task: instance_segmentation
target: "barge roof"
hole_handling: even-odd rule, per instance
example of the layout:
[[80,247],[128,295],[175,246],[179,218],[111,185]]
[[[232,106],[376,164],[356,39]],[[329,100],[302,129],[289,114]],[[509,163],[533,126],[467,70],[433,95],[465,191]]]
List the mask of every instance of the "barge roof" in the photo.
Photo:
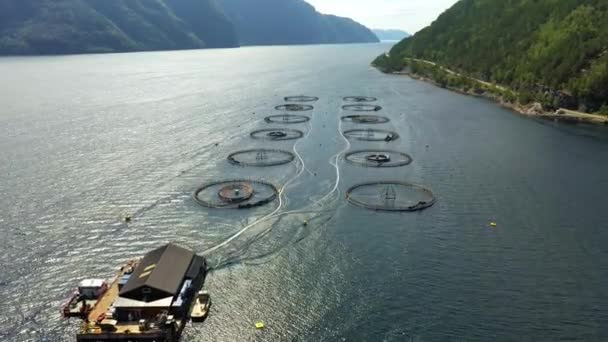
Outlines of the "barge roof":
[[146,299],[140,297],[141,290],[147,287],[163,293],[166,297],[175,296],[178,292],[193,259],[195,254],[191,251],[171,243],[151,251],[145,255],[134,271],[128,281],[121,290],[119,296],[139,300]]

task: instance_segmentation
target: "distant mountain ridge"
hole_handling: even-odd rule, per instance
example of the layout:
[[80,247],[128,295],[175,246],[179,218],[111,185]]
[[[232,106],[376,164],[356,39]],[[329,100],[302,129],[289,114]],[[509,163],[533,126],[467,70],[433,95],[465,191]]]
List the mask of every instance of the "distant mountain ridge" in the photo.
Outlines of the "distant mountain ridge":
[[178,49],[185,49],[238,46],[238,40],[232,25],[218,7],[214,0],[15,0],[0,0],[0,52],[4,54],[46,54]]
[[[228,0],[0,0],[0,55],[85,53],[236,47],[242,45],[371,42],[373,33],[363,26],[349,19],[318,14],[310,5],[300,0],[261,0],[240,2]],[[273,15],[262,15],[261,11],[254,8],[264,9]]]
[[[429,61],[469,77],[505,86],[513,90],[519,104],[538,102],[546,109],[553,110],[562,107],[588,112],[608,113],[608,2],[604,0],[512,0],[503,1],[482,0],[460,0],[428,27],[395,45],[388,56],[380,56],[374,63],[387,71],[398,71],[403,68],[405,59],[410,58]],[[447,82],[460,81],[447,74]],[[425,66],[417,63],[416,68],[420,69]],[[444,74],[440,83],[446,82]],[[431,70],[436,75],[438,70]]]
[[372,30],[377,37],[382,41],[399,41],[412,35],[404,31],[395,29],[372,29]]
[[320,14],[314,7],[302,0],[219,0],[227,15],[234,24],[241,45],[274,45],[299,44],[350,43],[378,42],[377,38],[370,29],[350,19],[329,15]]

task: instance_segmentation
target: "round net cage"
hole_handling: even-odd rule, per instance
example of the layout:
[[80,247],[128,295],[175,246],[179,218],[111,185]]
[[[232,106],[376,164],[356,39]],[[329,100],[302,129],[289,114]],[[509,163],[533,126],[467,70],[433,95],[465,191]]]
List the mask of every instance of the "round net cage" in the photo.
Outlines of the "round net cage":
[[373,115],[349,115],[347,116],[342,116],[341,119],[342,121],[360,124],[379,124],[386,123],[390,121],[390,119],[386,117]]
[[377,101],[377,98],[375,97],[361,96],[348,96],[343,98],[343,101],[348,102],[372,102]]
[[343,132],[345,137],[357,140],[366,141],[384,141],[388,142],[399,139],[398,133],[392,131],[375,129],[354,129],[352,130],[348,130]]
[[267,116],[264,120],[268,123],[291,124],[295,124],[304,123],[310,121],[310,119],[308,116],[300,115],[284,114],[280,114],[282,115],[275,115]]
[[282,128],[272,128],[268,129],[264,129],[253,131],[250,135],[253,139],[269,140],[273,141],[294,140],[303,137],[303,132],[299,130]]
[[412,157],[407,154],[402,152],[387,150],[359,150],[347,153],[344,158],[348,162],[355,165],[367,167],[375,167],[379,168],[390,167],[397,167],[409,165],[412,161]]
[[275,200],[278,194],[278,189],[270,183],[261,181],[241,180],[226,180],[205,184],[195,191],[194,198],[200,205],[211,208],[234,209],[243,209],[261,206],[269,203]]
[[351,104],[347,105],[343,105],[342,108],[345,110],[347,110],[359,112],[368,112],[379,111],[383,108],[382,107],[378,105],[364,104]]
[[285,104],[276,106],[275,105],[275,109],[281,111],[309,111],[315,108],[311,105],[297,104]]
[[301,95],[297,96],[290,96],[284,97],[284,101],[287,102],[314,102],[319,100],[319,98],[314,96],[308,96]]
[[235,165],[260,167],[281,165],[289,163],[295,159],[295,155],[291,152],[274,149],[251,149],[249,150],[244,150],[231,153],[227,158],[230,163]]
[[416,211],[423,210],[433,205],[436,200],[432,192],[428,189],[412,183],[393,181],[387,181],[385,182],[372,182],[356,185],[347,190],[346,196],[348,201],[357,206],[369,209],[383,211]]

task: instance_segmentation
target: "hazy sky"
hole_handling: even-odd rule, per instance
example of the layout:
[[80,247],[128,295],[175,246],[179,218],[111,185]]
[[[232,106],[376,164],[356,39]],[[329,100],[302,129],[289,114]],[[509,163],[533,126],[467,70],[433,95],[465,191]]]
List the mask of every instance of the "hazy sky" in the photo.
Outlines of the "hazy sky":
[[349,17],[371,28],[395,28],[404,30],[410,33],[414,33],[419,30],[430,24],[437,16],[457,2],[457,0],[305,0],[314,6],[318,11],[323,13]]

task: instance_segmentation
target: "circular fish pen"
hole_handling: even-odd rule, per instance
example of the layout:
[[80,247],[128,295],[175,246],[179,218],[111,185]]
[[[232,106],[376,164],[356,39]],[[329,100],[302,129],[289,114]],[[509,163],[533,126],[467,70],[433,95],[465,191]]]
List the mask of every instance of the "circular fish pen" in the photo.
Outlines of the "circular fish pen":
[[368,112],[379,111],[383,108],[382,107],[378,105],[364,104],[351,104],[347,105],[343,105],[341,109],[359,112]]
[[265,117],[264,120],[268,123],[290,124],[294,124],[305,123],[311,120],[308,116],[301,115],[285,114],[281,114],[279,115],[273,115]]
[[366,141],[384,141],[388,142],[399,139],[399,134],[395,132],[386,130],[374,129],[351,129],[343,132],[344,136],[348,138],[357,140]]
[[413,160],[410,155],[402,152],[387,150],[360,150],[347,153],[344,157],[346,161],[352,164],[365,167],[387,168],[405,166],[410,164]]
[[275,200],[278,194],[278,190],[273,184],[262,181],[240,180],[226,180],[206,184],[197,189],[194,194],[195,201],[201,205],[209,208],[232,209],[246,209],[265,205]]
[[297,96],[290,96],[284,97],[284,101],[287,102],[314,102],[319,100],[319,97],[313,96],[308,96],[301,95]]
[[300,130],[283,128],[272,128],[268,129],[263,129],[254,131],[249,134],[254,139],[276,141],[293,140],[298,139],[303,137],[304,133]]
[[375,97],[361,96],[346,96],[348,97],[344,97],[343,100],[345,102],[372,102],[377,101],[377,98]]
[[309,111],[315,108],[311,105],[297,104],[285,104],[276,106],[275,105],[275,109],[281,111]]
[[390,119],[386,117],[373,115],[349,115],[345,116],[342,116],[341,119],[343,122],[347,122],[359,124],[381,124],[386,123],[390,121]]
[[276,166],[290,163],[295,159],[295,155],[291,152],[275,149],[252,149],[248,150],[244,150],[235,152],[228,155],[227,159],[232,165],[246,166],[261,167]]
[[381,181],[358,184],[348,189],[346,193],[346,198],[351,204],[368,209],[382,211],[393,211],[410,212],[423,210],[432,206],[436,200],[431,190],[421,186],[407,182],[391,181]]

